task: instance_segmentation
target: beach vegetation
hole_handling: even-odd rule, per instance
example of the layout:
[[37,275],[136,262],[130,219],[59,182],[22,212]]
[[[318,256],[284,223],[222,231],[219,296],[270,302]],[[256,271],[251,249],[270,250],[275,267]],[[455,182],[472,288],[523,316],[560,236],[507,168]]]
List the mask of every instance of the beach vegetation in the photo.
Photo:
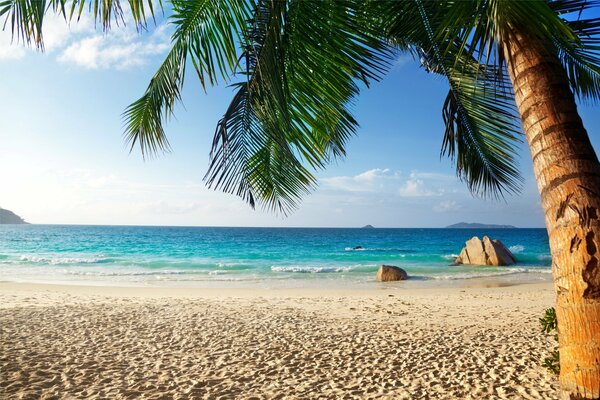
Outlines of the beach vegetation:
[[[540,319],[540,323],[542,327],[542,332],[552,337],[556,343],[558,340],[557,321],[555,308],[552,307],[545,310],[544,316]],[[559,351],[556,347],[556,344],[553,344],[553,348],[551,352],[550,356],[544,358],[543,363],[544,367],[550,371],[551,373],[558,374],[560,373],[560,360]]]
[[[173,0],[165,3],[173,30],[172,47],[141,97],[124,111],[126,141],[147,155],[170,150],[164,126],[180,99],[185,75],[190,68],[204,88],[221,83],[231,84],[235,91],[230,104],[216,125],[206,182],[209,187],[239,196],[252,205],[286,214],[298,207],[301,199],[317,185],[313,173],[345,154],[345,145],[359,127],[350,110],[355,97],[371,82],[382,79],[400,53],[410,54],[426,71],[448,80],[448,93],[441,112],[445,126],[440,153],[452,159],[458,175],[476,196],[498,198],[519,192],[523,181],[516,160],[517,145],[524,140],[530,148],[550,242],[557,299],[556,311],[560,353],[560,382],[564,397],[583,399],[600,397],[600,165],[578,112],[576,99],[593,103],[600,101],[600,19],[585,12],[599,4],[592,0],[464,0],[460,1],[256,0]],[[17,38],[43,49],[42,25],[45,13],[52,11],[72,20],[88,9],[105,30],[123,17],[119,0],[48,0],[44,1],[0,0],[0,14]],[[142,28],[158,9],[150,0],[128,0],[134,22]]]

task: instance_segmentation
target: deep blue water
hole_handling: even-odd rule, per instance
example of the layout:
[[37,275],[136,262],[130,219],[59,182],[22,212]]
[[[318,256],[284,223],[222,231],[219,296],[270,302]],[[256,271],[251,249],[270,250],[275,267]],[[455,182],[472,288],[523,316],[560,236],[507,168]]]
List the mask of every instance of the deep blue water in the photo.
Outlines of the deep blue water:
[[[233,282],[292,282],[297,286],[308,280],[334,282],[371,282],[379,265],[390,264],[402,267],[416,280],[457,280],[475,277],[517,274],[549,274],[551,261],[545,229],[357,229],[335,228],[254,228],[83,226],[37,225],[0,225],[0,281],[77,282],[146,285],[198,285]],[[467,267],[450,265],[468,238],[484,235],[502,241],[517,257],[518,265],[510,267]],[[357,246],[363,246],[362,250],[353,250]]]

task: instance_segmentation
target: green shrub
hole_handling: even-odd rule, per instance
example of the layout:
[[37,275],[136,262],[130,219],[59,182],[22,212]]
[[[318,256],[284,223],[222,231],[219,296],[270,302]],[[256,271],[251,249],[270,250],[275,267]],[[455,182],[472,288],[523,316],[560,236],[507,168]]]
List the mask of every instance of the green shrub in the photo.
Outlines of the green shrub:
[[[542,327],[542,332],[548,335],[552,335],[556,343],[558,340],[557,322],[555,309],[553,308],[546,309],[546,310],[543,318],[540,318],[540,323]],[[543,365],[551,372],[555,374],[559,374],[560,370],[559,358],[560,360],[559,350],[556,348],[558,344],[554,344],[555,348],[551,353],[549,357],[544,358]]]

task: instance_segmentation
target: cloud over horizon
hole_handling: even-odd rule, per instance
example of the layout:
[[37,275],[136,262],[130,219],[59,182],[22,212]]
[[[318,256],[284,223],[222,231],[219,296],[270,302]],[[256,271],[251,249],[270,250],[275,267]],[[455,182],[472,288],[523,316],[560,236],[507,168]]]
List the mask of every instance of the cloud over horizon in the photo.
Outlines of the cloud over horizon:
[[371,193],[375,192],[388,195],[402,197],[413,198],[441,196],[446,193],[455,192],[460,190],[457,184],[459,180],[454,176],[430,172],[413,171],[407,176],[400,171],[393,171],[388,168],[374,168],[352,176],[338,176],[323,178],[320,181],[324,189],[337,191],[359,193]]

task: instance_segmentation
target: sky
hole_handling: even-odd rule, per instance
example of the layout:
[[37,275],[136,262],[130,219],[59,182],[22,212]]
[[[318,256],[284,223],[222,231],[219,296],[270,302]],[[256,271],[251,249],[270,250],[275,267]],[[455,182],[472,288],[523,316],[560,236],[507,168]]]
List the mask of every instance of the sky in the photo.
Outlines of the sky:
[[[232,89],[223,84],[203,92],[195,76],[188,74],[183,92],[183,104],[177,107],[174,118],[165,127],[173,152],[144,160],[137,149],[130,153],[124,142],[121,112],[142,93],[169,48],[170,28],[162,18],[146,32],[138,33],[131,23],[104,33],[95,29],[93,21],[86,17],[68,26],[61,18],[49,17],[44,26],[45,53],[11,42],[10,29],[0,32],[0,207],[10,209],[30,222],[44,224],[105,224],[116,225],[358,227],[369,224],[379,227],[442,227],[459,221],[506,224],[522,227],[544,227],[543,217],[528,150],[524,144],[519,147],[519,164],[525,180],[522,193],[498,201],[475,198],[456,176],[451,161],[439,157],[443,131],[441,110],[448,88],[446,80],[427,73],[409,56],[399,56],[386,78],[362,92],[352,110],[361,127],[347,147],[347,157],[316,173],[318,188],[304,199],[299,209],[287,218],[260,210],[253,210],[238,197],[207,189],[202,180],[208,165],[208,156],[215,126],[232,97]],[[579,110],[596,150],[600,149],[600,114],[597,107],[581,104]]]

